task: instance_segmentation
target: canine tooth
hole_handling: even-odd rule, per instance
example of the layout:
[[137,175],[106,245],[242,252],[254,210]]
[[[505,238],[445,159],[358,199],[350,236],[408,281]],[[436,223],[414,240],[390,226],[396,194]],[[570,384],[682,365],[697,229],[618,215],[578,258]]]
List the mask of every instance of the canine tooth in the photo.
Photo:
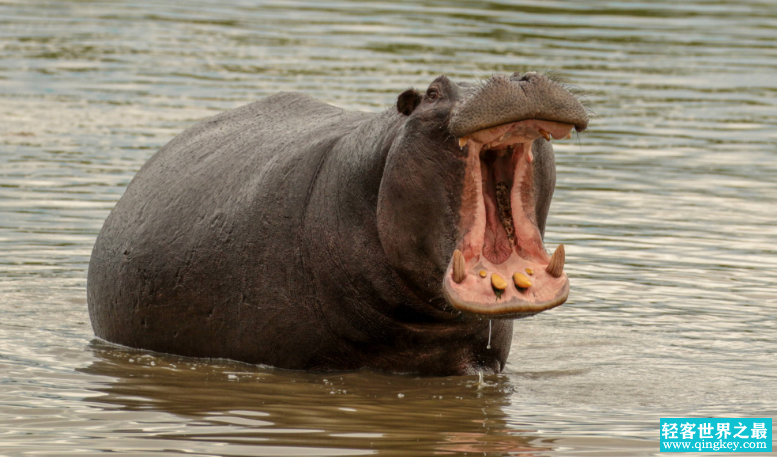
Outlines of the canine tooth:
[[462,148],[466,145],[468,141],[468,137],[464,137],[459,139],[459,144],[460,148]]
[[453,256],[453,280],[457,283],[461,283],[466,278],[465,263],[463,255],[459,250],[455,250]]
[[481,270],[479,271],[479,275],[481,278],[485,278],[487,276],[487,272],[485,270]]
[[546,269],[547,273],[556,278],[558,278],[562,276],[565,260],[565,252],[564,245],[560,244],[555,251],[551,257],[550,261]]
[[571,130],[569,134],[568,132],[568,135],[563,139],[571,139],[572,135],[571,134]]
[[507,285],[506,281],[499,275],[495,273],[494,272],[491,276],[491,283],[494,289],[496,289],[502,291],[506,289]]
[[526,276],[519,272],[515,272],[513,276],[514,284],[515,282],[516,287],[525,289],[526,288],[530,287],[532,284],[530,280]]
[[544,137],[546,141],[551,141],[551,136],[549,132],[548,132],[543,129],[539,129],[539,131],[540,135]]
[[533,270],[530,268],[526,268],[525,270],[527,274],[532,275],[533,275]]

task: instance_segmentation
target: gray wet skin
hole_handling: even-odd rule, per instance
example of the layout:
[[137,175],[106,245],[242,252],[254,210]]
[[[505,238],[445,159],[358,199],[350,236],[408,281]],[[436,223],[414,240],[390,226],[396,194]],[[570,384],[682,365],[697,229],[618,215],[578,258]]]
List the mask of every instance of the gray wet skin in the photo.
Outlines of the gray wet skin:
[[[566,122],[582,130],[588,125],[584,110],[569,92],[545,77],[535,74],[493,77],[484,84],[454,83],[444,76],[435,79],[424,94],[410,89],[399,96],[397,105],[379,114],[345,111],[300,94],[282,93],[199,122],[168,143],[141,168],[104,224],[94,247],[88,273],[88,308],[96,336],[121,345],[196,357],[218,357],[285,368],[326,371],[368,368],[393,372],[447,375],[501,371],[509,354],[513,320],[495,319],[489,349],[489,320],[462,314],[443,299],[442,282],[452,254],[463,236],[459,213],[467,150],[459,146],[458,139],[477,130],[529,118]],[[541,139],[534,142],[534,196],[537,226],[542,234],[555,183],[555,165],[551,143]]]

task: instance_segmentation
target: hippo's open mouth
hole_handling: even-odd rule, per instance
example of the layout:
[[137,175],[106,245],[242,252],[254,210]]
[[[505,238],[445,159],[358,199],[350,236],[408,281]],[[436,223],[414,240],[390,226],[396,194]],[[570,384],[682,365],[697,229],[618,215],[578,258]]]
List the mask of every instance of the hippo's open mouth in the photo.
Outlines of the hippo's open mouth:
[[480,130],[459,139],[459,145],[468,149],[467,167],[461,207],[461,221],[464,237],[453,254],[444,279],[443,288],[447,301],[459,310],[469,313],[504,318],[526,317],[560,305],[566,301],[569,291],[568,277],[563,273],[564,259],[563,245],[559,246],[552,257],[547,254],[536,220],[535,212],[532,144],[539,138],[568,138],[574,126],[557,122],[529,119]]

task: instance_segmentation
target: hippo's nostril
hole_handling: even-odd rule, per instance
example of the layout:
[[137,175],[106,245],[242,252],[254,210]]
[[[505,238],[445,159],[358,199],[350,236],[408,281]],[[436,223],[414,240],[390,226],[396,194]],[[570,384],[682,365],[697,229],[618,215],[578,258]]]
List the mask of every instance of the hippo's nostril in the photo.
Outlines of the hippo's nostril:
[[515,72],[510,76],[509,80],[513,82],[517,82],[530,81],[536,78],[539,74],[535,72],[528,72],[522,75],[520,72]]
[[513,82],[521,82],[530,81],[538,73],[531,72],[521,75],[520,72],[516,72],[510,76],[509,80]]

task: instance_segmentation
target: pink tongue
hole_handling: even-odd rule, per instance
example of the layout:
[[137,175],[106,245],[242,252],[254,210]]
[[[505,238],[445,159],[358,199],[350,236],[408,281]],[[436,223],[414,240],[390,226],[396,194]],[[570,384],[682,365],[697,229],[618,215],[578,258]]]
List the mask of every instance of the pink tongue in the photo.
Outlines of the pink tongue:
[[492,221],[492,217],[489,215],[484,236],[483,255],[492,263],[496,265],[500,264],[506,261],[510,256],[512,249],[504,229],[499,221]]

